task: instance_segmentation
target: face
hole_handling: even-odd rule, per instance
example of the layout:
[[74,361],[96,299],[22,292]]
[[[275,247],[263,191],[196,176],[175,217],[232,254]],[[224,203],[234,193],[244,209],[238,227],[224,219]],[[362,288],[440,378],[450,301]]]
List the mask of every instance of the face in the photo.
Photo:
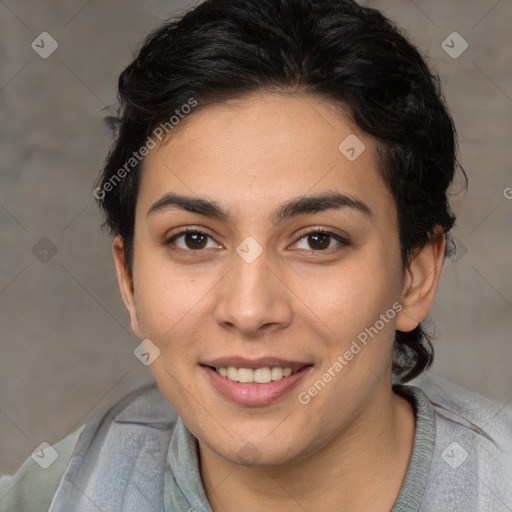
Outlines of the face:
[[[375,414],[379,395],[389,391],[393,339],[404,287],[395,203],[378,172],[375,143],[329,103],[312,96],[259,94],[198,110],[188,117],[172,139],[152,150],[145,160],[137,203],[134,245],[133,287],[125,285],[124,295],[137,337],[150,340],[161,351],[150,367],[159,388],[200,442],[223,458],[239,464],[282,464],[306,457],[353,428],[371,408]],[[341,143],[354,134],[366,147],[356,159]],[[263,382],[236,382],[225,376],[227,366],[230,377],[244,381],[259,380]]]

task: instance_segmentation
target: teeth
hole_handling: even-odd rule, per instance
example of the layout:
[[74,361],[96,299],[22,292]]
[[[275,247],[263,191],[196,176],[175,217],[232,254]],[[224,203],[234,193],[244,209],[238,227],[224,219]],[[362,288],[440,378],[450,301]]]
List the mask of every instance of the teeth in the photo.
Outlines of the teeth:
[[228,367],[227,370],[227,378],[233,381],[238,381],[238,369],[234,367]]
[[273,367],[271,371],[271,376],[272,380],[280,380],[283,376],[283,369],[279,367]]
[[254,370],[245,368],[239,368],[238,371],[238,381],[244,383],[249,383],[254,382]]
[[265,368],[261,368],[254,370],[254,382],[261,383],[267,383],[272,381],[271,371],[269,367],[263,367]]
[[217,373],[235,382],[248,383],[268,383],[272,381],[276,381],[288,376],[292,375],[292,368],[271,367],[264,367],[253,370],[248,368],[238,368],[230,366],[226,368],[224,367],[216,368]]

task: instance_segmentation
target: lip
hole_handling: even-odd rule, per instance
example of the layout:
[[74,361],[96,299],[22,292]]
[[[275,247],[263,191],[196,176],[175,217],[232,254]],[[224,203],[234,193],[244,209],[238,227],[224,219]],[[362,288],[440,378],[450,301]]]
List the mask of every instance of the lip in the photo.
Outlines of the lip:
[[[301,365],[297,372],[289,376],[276,381],[272,381],[264,384],[254,383],[245,383],[235,382],[217,373],[215,369],[211,368],[215,364],[201,365],[215,390],[225,398],[237,404],[254,407],[263,406],[273,403],[291,392],[312,370],[313,366],[304,366],[304,363],[300,363]],[[289,367],[290,362],[278,360],[272,358],[272,361],[280,361],[280,363],[262,364],[263,361],[269,361],[269,359],[259,360],[252,361],[253,366],[248,365],[247,359],[242,363],[232,364],[228,364],[225,366],[234,366],[248,368],[258,368],[266,366],[274,366]],[[215,363],[222,362],[215,367],[224,366],[226,360],[216,360]],[[237,359],[231,358],[229,360],[231,363]],[[288,366],[282,366],[285,362]]]

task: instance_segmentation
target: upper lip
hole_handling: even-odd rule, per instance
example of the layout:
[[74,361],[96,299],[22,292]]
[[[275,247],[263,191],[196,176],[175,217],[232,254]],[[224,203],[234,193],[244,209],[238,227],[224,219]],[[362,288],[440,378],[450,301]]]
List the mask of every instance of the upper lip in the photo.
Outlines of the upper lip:
[[226,368],[231,366],[233,367],[255,369],[266,367],[272,367],[291,368],[293,372],[295,372],[308,365],[312,365],[312,363],[304,362],[292,361],[274,357],[262,357],[254,359],[249,359],[237,356],[229,356],[215,359],[201,362],[200,365],[218,368],[222,367]]

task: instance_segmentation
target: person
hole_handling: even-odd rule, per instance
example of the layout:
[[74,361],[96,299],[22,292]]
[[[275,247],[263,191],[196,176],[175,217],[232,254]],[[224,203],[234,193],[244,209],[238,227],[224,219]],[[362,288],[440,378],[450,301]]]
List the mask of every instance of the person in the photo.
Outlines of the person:
[[499,511],[512,510],[512,423],[510,410],[430,373],[425,374],[433,359],[433,347],[421,324],[431,308],[455,219],[446,195],[458,166],[456,132],[438,78],[412,44],[380,12],[348,0],[208,0],[151,34],[119,79],[120,115],[115,141],[94,192],[114,236],[113,255],[122,297],[130,316],[132,331],[142,342],[135,352],[149,367],[156,384],[133,392],[54,447],[60,458],[44,472],[30,460],[15,475],[0,481],[0,510],[221,512],[242,511]]

